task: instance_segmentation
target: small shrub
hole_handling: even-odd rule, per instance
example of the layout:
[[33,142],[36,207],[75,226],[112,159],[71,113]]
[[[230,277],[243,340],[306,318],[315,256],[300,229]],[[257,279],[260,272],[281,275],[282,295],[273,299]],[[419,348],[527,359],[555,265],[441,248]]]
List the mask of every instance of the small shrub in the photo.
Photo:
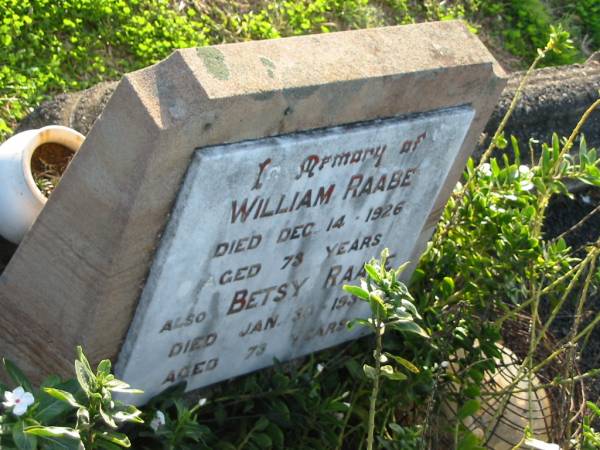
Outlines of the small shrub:
[[127,422],[142,423],[141,412],[135,406],[125,404],[113,398],[113,392],[132,393],[140,392],[133,389],[110,373],[111,363],[107,360],[101,361],[94,373],[81,349],[77,348],[78,357],[75,363],[76,383],[74,379],[63,383],[55,376],[48,377],[37,391],[17,366],[8,360],[4,360],[5,370],[17,387],[11,391],[5,386],[0,386],[0,392],[6,400],[3,404],[4,412],[0,417],[0,447],[5,448],[16,448],[20,450],[33,450],[38,448],[46,450],[67,449],[112,449],[132,446],[127,435],[117,432],[118,427]]

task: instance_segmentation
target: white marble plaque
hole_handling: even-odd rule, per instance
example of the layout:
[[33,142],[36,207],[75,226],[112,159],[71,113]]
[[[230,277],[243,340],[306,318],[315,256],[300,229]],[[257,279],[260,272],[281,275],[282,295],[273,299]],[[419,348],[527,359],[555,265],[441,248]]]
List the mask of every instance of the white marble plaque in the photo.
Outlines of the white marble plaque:
[[410,258],[437,195],[460,149],[475,113],[467,106],[423,114],[196,150],[152,267],[117,366],[117,375],[146,393],[134,400],[140,403],[177,382],[186,381],[190,390],[272,365],[275,358],[284,361],[364,335],[360,326],[349,331],[345,324],[352,318],[369,316],[369,305],[342,292],[342,285],[359,281],[364,263],[388,246],[396,266]]

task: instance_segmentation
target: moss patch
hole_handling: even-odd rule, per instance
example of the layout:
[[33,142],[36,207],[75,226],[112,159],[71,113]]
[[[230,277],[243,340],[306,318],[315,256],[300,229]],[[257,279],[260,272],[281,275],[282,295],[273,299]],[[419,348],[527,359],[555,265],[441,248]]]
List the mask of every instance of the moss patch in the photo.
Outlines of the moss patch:
[[215,48],[207,47],[205,48],[198,48],[197,51],[198,56],[202,59],[207,71],[214,77],[220,80],[228,80],[230,76],[230,72],[225,62],[225,58],[222,52]]

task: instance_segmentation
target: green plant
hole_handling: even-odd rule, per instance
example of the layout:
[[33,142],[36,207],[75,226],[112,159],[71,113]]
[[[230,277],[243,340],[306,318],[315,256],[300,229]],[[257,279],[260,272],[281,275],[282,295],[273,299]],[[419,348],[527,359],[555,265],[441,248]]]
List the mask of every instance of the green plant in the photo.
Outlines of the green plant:
[[51,377],[44,381],[41,391],[35,390],[29,381],[15,364],[7,359],[3,360],[5,371],[16,386],[11,392],[7,386],[0,386],[0,393],[5,399],[3,413],[0,417],[0,448],[16,448],[20,450],[63,448],[70,449],[81,449],[79,433],[71,427],[60,426],[68,414],[69,407],[46,393],[43,388],[54,387],[67,391],[76,392],[76,385],[72,383],[61,383],[57,377]]
[[79,432],[81,439],[86,449],[102,448],[118,446],[123,447],[130,447],[130,442],[127,436],[114,430],[122,424],[127,422],[144,423],[140,417],[141,413],[135,406],[126,404],[113,398],[113,392],[132,394],[141,393],[141,391],[133,389],[126,383],[115,378],[111,373],[111,364],[109,360],[104,360],[99,363],[96,372],[93,371],[82,350],[79,346],[76,351],[78,356],[75,362],[75,370],[78,383],[84,395],[83,401],[79,401],[69,392],[47,387],[45,392],[77,409],[76,415],[77,421],[75,429]]
[[401,282],[399,278],[407,263],[396,270],[387,270],[386,265],[389,253],[386,248],[382,253],[379,261],[373,259],[364,266],[368,278],[361,281],[361,286],[344,285],[344,290],[358,298],[369,303],[372,315],[370,319],[356,319],[350,322],[349,327],[357,324],[370,328],[375,334],[374,367],[366,364],[362,367],[366,376],[373,381],[373,385],[370,402],[367,443],[367,449],[372,450],[374,442],[375,416],[377,399],[379,391],[380,378],[384,377],[396,381],[407,379],[406,375],[395,368],[393,362],[411,371],[419,371],[413,364],[402,357],[389,354],[383,354],[383,346],[382,337],[386,329],[395,330],[404,333],[413,333],[425,338],[429,337],[428,333],[415,321],[421,318],[413,303],[413,299],[405,285]]
[[592,426],[592,422],[595,420],[600,419],[600,408],[595,404],[591,402],[587,402],[587,406],[591,414],[586,415],[583,420],[583,425],[581,446],[581,450],[594,450],[600,448],[600,432],[597,432]]
[[145,433],[146,436],[155,436],[161,443],[161,447],[168,450],[187,449],[197,449],[199,443],[206,445],[204,437],[210,434],[210,429],[207,427],[198,423],[198,411],[201,406],[201,402],[189,409],[180,399],[172,397],[166,397],[162,407],[168,410],[167,406],[174,409],[174,415],[165,414],[160,410],[155,410],[152,419],[147,421],[152,429],[154,433]]
[[[577,359],[591,333],[600,321],[600,314],[584,323],[583,314],[588,296],[597,282],[596,260],[600,251],[600,240],[586,247],[583,258],[567,245],[562,236],[551,238],[545,237],[543,225],[550,200],[555,195],[569,195],[565,180],[577,179],[594,186],[600,186],[600,162],[596,150],[588,148],[584,138],[579,139],[578,155],[572,152],[582,126],[600,102],[596,101],[585,113],[571,135],[562,141],[555,135],[551,143],[536,149],[534,143],[530,143],[532,167],[522,165],[520,159],[521,150],[517,141],[511,137],[513,160],[505,153],[501,159],[489,158],[496,149],[504,150],[509,146],[501,131],[508,117],[504,119],[477,167],[469,160],[463,186],[458,186],[443,215],[438,229],[414,276],[411,288],[416,294],[416,305],[432,332],[432,343],[440,352],[440,356],[453,355],[459,368],[454,380],[460,387],[454,395],[460,408],[454,429],[455,445],[460,448],[463,419],[476,412],[477,398],[483,395],[481,385],[485,372],[494,372],[498,353],[496,347],[503,325],[526,310],[532,318],[527,352],[515,381],[499,395],[501,405],[493,418],[498,419],[518,381],[539,373],[561,356],[565,362],[551,383],[570,386],[562,393],[573,398],[576,385],[586,378],[598,375],[596,369],[579,375],[575,369]],[[553,354],[537,359],[539,345],[547,338],[558,315],[564,313],[571,300],[575,313],[569,334],[559,341]],[[559,28],[552,30],[549,40],[534,62],[534,66],[552,51],[569,45],[568,34]],[[554,426],[557,441],[567,442],[578,434],[568,420]],[[573,417],[577,412],[568,408],[560,416]],[[492,427],[486,431],[486,440],[492,431]],[[456,359],[457,351],[464,355]],[[508,113],[514,109],[514,101]]]
[[[78,347],[75,368],[77,383],[73,380],[63,383],[55,376],[48,378],[41,386],[40,390],[35,390],[23,373],[10,361],[4,360],[5,370],[17,387],[11,392],[4,386],[0,389],[6,400],[4,403],[5,413],[0,416],[0,445],[4,448],[16,448],[20,450],[33,450],[37,448],[48,450],[67,449],[114,449],[120,447],[130,447],[131,443],[126,435],[115,430],[125,422],[142,423],[141,412],[135,406],[125,404],[113,398],[112,392],[131,393],[138,392],[125,383],[117,379],[110,373],[111,365],[107,359],[99,363],[97,371],[93,372],[80,347]],[[63,426],[66,422],[72,426]]]
[[571,11],[576,15],[581,24],[581,32],[584,36],[588,36],[596,49],[600,48],[600,4],[594,0],[576,0],[574,3],[569,5],[572,9]]
[[158,61],[177,48],[205,45],[204,25],[195,19],[195,13],[191,9],[189,15],[184,16],[171,9],[167,0],[106,0],[101,2],[86,0],[1,0],[0,5],[0,36],[3,50],[0,55],[0,138],[7,135],[16,121],[20,119],[45,97],[60,92],[85,88],[104,80],[118,78],[122,73],[140,68]]
[[[481,5],[481,12],[493,28],[497,29],[496,35],[502,42],[504,47],[511,53],[526,60],[534,59],[538,48],[543,48],[549,37],[550,26],[558,22],[545,2],[541,0],[506,0],[502,1],[482,0]],[[571,64],[581,60],[581,53],[573,48],[571,48],[563,52],[550,55],[544,61],[545,65]]]
[[390,423],[388,426],[391,431],[391,439],[385,439],[379,436],[378,439],[380,448],[388,450],[421,450],[426,447],[423,438],[423,426],[416,426],[404,427],[394,423]]
[[[123,73],[139,69],[162,59],[175,49],[251,39],[267,39],[285,36],[435,20],[461,19],[466,21],[471,29],[498,35],[502,46],[523,59],[533,58],[536,47],[541,47],[548,35],[548,27],[558,19],[540,0],[517,1],[459,0],[448,2],[433,0],[418,2],[411,0],[317,0],[313,1],[259,0],[252,2],[239,2],[184,0],[178,2],[163,0],[0,0],[0,41],[4,50],[0,55],[0,139],[7,137],[19,121],[43,100],[60,92],[84,89],[102,81],[118,79]],[[564,23],[576,32],[580,44],[591,39],[598,46],[599,8],[593,0],[577,0],[558,10],[575,19]],[[576,51],[570,50],[545,60],[549,64],[574,62],[581,59]]]

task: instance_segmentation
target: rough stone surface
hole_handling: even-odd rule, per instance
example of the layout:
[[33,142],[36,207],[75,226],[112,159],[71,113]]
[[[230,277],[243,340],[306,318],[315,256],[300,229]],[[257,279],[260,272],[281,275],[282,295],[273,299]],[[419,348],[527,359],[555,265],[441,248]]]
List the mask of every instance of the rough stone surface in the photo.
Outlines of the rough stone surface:
[[118,83],[114,82],[104,82],[83,91],[59,95],[49,101],[45,102],[20,122],[16,132],[40,128],[49,125],[61,125],[70,127],[85,135],[89,133],[93,124],[108,102]]
[[[582,114],[597,97],[600,89],[600,52],[595,52],[584,65],[576,65],[538,69],[534,73],[525,87],[512,117],[507,124],[505,136],[513,135],[518,138],[523,149],[527,149],[527,143],[530,137],[543,142],[550,142],[553,131],[562,136],[568,136],[579,120]],[[81,92],[60,95],[53,99],[44,103],[22,122],[17,131],[54,124],[70,126],[86,135],[94,120],[99,115],[118,83],[105,83]],[[515,72],[510,75],[509,81],[485,129],[485,133],[488,137],[493,135],[510,104],[524,72]],[[596,110],[582,130],[590,146],[600,148],[600,112]],[[474,156],[481,155],[485,149],[485,145],[479,145]],[[529,150],[522,155],[525,160],[529,161]],[[86,122],[77,121],[81,117],[86,117]],[[74,104],[77,114],[71,114]]]
[[157,245],[194,149],[291,133],[436,110],[461,105],[470,105],[476,113],[460,153],[449,171],[448,180],[435,199],[417,248],[424,246],[465,163],[480,134],[505,83],[503,73],[485,47],[460,22],[443,22],[225,45],[178,51],[161,63],[126,76],[119,85],[33,227],[22,242],[0,278],[0,299],[5,311],[0,317],[0,353],[19,361],[36,382],[46,373],[70,374],[75,345],[82,344],[93,361],[117,355],[131,321]]

